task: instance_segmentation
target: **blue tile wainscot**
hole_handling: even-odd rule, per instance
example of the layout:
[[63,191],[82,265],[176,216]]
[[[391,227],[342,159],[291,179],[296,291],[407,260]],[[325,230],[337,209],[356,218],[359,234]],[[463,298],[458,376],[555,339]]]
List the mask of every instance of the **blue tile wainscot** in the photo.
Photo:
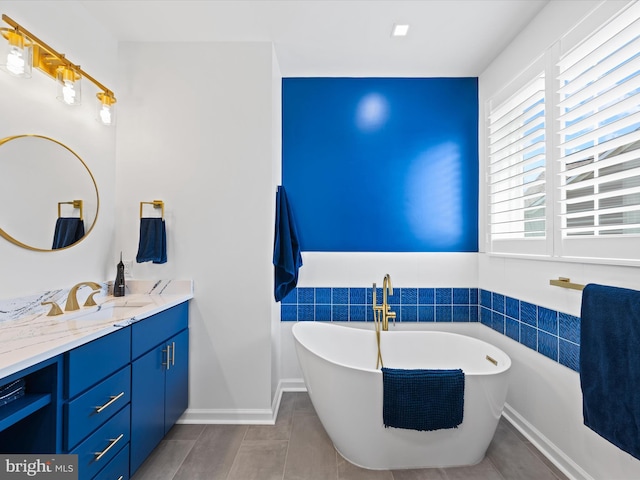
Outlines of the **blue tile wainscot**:
[[[506,336],[575,371],[579,371],[580,318],[483,289],[469,288],[396,288],[388,300],[397,317],[398,322],[479,322]],[[281,302],[281,321],[340,321],[373,322],[372,305],[372,288],[360,287],[300,287],[295,289]],[[382,288],[376,288],[377,303],[382,303]]]

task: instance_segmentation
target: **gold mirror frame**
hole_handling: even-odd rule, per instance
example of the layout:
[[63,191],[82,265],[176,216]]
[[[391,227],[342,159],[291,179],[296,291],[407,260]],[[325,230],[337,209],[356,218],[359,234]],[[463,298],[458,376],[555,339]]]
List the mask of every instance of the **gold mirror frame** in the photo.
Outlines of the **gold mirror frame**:
[[81,242],[88,236],[95,226],[99,215],[100,201],[97,184],[93,175],[87,165],[77,153],[61,142],[50,137],[36,134],[21,134],[7,137],[0,139],[0,147],[9,142],[15,140],[22,138],[37,138],[50,141],[62,147],[72,154],[82,165],[86,170],[93,184],[96,195],[96,207],[95,216],[92,223],[81,239],[74,243],[65,247],[54,249],[47,249],[35,247],[24,243],[18,240],[9,234],[0,227],[0,236],[12,243],[23,248],[33,251],[44,252],[53,252],[67,249],[77,245]]

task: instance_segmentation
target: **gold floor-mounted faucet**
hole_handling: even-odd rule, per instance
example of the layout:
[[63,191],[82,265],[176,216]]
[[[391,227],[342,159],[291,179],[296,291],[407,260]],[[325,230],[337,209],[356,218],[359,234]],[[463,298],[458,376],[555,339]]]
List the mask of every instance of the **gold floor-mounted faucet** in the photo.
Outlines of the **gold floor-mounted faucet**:
[[379,314],[375,312],[380,312],[382,317],[381,321],[382,325],[382,330],[388,331],[388,324],[389,318],[393,319],[395,326],[396,313],[390,310],[390,306],[388,303],[388,296],[393,294],[393,289],[391,279],[389,274],[386,274],[383,280],[383,302],[381,305],[377,305],[376,289],[376,283],[373,284],[373,304],[374,318],[377,319]]
[[388,322],[389,318],[393,318],[395,324],[396,313],[390,310],[390,307],[388,303],[388,296],[393,294],[393,290],[390,275],[386,274],[383,281],[383,301],[382,305],[377,305],[376,283],[373,283],[372,301],[372,305],[374,317],[374,324],[376,336],[378,355],[377,353],[376,369],[384,366],[382,358],[381,347],[381,330],[388,331]]
[[95,301],[93,297],[100,291],[102,287],[98,283],[89,281],[87,282],[81,282],[71,288],[68,295],[64,310],[67,311],[72,311],[80,309],[77,299],[77,292],[79,288],[83,286],[87,286],[91,287],[94,291],[90,294],[85,303],[84,306],[91,306],[96,305]]

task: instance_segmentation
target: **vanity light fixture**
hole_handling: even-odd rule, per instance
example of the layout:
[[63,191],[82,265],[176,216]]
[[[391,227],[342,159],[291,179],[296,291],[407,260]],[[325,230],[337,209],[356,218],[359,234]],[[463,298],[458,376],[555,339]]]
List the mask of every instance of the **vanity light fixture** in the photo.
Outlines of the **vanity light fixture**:
[[19,32],[5,28],[0,28],[0,34],[6,39],[6,43],[0,46],[0,68],[5,71],[15,76],[25,78],[31,78],[32,56],[32,43]]
[[81,101],[81,79],[85,78],[96,86],[101,91],[97,93],[98,111],[97,119],[105,125],[113,125],[115,121],[115,107],[116,99],[114,93],[76,65],[71,62],[62,54],[55,50],[3,13],[2,20],[13,28],[0,28],[0,33],[6,41],[6,45],[0,45],[0,68],[15,76],[26,78],[31,78],[32,65],[55,80],[58,85],[57,98],[64,103],[70,105],[79,105]]
[[408,24],[394,24],[392,32],[392,36],[395,37],[400,37],[405,36],[408,34],[409,26]]

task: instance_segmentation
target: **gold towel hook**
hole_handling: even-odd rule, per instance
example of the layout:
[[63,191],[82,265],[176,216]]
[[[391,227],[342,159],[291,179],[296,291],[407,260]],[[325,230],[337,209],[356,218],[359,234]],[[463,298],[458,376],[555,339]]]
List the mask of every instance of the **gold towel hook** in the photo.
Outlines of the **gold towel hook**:
[[151,202],[140,202],[140,218],[143,218],[143,205],[147,204],[151,205],[155,208],[160,208],[161,210],[161,216],[164,220],[164,202],[161,200],[154,200]]

